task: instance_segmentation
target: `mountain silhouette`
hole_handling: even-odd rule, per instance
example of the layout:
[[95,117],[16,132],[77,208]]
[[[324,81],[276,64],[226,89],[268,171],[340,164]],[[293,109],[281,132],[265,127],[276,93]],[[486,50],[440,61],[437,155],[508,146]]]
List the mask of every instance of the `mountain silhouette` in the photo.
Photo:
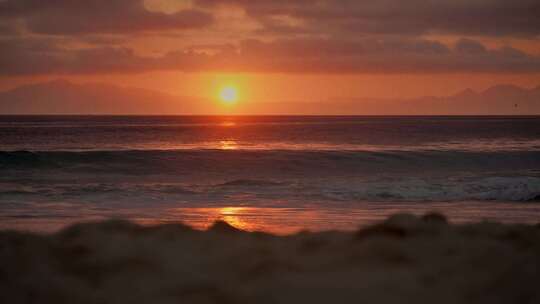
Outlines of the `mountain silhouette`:
[[[8,91],[0,92],[0,114],[78,114],[137,115],[214,114],[218,113],[213,101],[200,98],[176,96],[157,91],[98,83],[78,84],[61,79],[43,83],[24,85]],[[363,98],[321,101],[285,102],[260,102],[252,101],[238,104],[234,110],[234,114],[298,114],[319,115],[323,114],[334,115],[540,115],[540,86],[528,89],[512,85],[500,84],[479,92],[471,89],[466,89],[454,95],[442,97],[430,96],[405,99],[389,99]]]
[[97,83],[87,84],[77,84],[64,80],[53,80],[55,81],[21,86],[9,91],[0,92],[0,113],[5,114],[167,114],[176,113],[195,114],[201,111],[202,100],[196,98],[175,96],[157,91],[135,88],[127,88],[106,84]]

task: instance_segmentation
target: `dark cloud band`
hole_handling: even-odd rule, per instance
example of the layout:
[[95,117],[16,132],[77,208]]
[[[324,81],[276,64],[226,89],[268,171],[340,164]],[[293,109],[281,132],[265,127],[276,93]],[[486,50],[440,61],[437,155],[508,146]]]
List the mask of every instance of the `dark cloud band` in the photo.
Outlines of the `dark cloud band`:
[[213,15],[200,10],[189,9],[170,14],[149,11],[145,8],[143,0],[88,0],[82,1],[60,0],[5,0],[0,2],[0,17],[22,21],[31,32],[42,34],[70,35],[87,34],[129,33],[147,31],[179,30],[203,28],[213,23]]
[[[267,25],[276,25],[271,22],[273,17],[281,17],[285,16],[302,21],[304,30],[309,31],[315,29],[336,34],[344,34],[348,32],[378,34],[413,34],[436,33],[497,36],[504,35],[536,36],[540,34],[540,1],[534,0],[465,0],[387,0],[369,1],[347,0],[297,0],[293,1],[283,0],[195,0],[199,6],[209,8],[226,5],[240,7],[245,10],[247,14]],[[289,26],[274,27],[277,32],[283,31],[300,30]]]
[[0,40],[0,73],[4,75],[70,74],[107,73],[133,73],[160,70],[175,70],[189,72],[204,71],[254,72],[317,73],[441,73],[464,72],[513,73],[540,73],[540,57],[527,54],[513,48],[488,49],[475,40],[460,40],[452,47],[448,47],[438,42],[414,39],[395,39],[381,40],[367,39],[350,41],[330,40],[279,40],[271,42],[264,42],[257,40],[245,40],[236,47],[218,47],[215,53],[198,52],[196,46],[189,51],[170,52],[157,57],[142,56],[127,48],[109,47],[78,49],[67,49],[60,47],[53,41],[31,41],[26,40]]
[[[0,0],[0,54],[0,74],[9,75],[116,73],[133,73],[157,70],[261,72],[302,73],[438,73],[461,72],[517,73],[540,73],[540,59],[538,54],[530,54],[509,46],[490,50],[476,40],[462,39],[452,46],[424,37],[437,37],[438,33],[449,34],[454,37],[487,37],[505,44],[506,39],[494,36],[509,35],[512,39],[517,37],[534,42],[540,34],[540,1],[534,0],[412,0],[408,1],[394,0],[367,1],[347,0],[193,0],[194,6],[169,14],[147,10],[143,0],[91,0],[83,1],[61,0]],[[140,55],[137,50],[128,46],[134,37],[143,37],[147,34],[160,35],[172,30],[194,30],[188,39],[178,39],[173,43],[181,51],[169,52],[164,51],[153,57]],[[228,22],[213,16],[224,6],[235,6],[245,12],[248,19],[257,21],[259,26],[256,31],[236,32],[215,36],[216,22]],[[212,47],[214,38],[228,38],[224,45]],[[205,39],[198,40],[198,33],[207,33]]]

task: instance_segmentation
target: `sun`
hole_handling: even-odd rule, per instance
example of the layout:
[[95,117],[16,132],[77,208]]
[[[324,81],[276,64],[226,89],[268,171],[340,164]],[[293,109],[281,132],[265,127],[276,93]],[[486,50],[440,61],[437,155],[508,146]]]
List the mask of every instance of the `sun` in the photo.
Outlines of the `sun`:
[[238,99],[238,89],[232,86],[224,86],[219,92],[219,97],[221,101],[228,104],[232,104],[236,102]]

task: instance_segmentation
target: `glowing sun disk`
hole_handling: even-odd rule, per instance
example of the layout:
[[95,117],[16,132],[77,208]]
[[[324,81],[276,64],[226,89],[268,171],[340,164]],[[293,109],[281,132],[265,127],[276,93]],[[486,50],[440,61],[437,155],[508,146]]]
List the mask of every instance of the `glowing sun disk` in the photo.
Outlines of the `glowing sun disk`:
[[221,100],[222,101],[226,103],[234,103],[237,101],[238,97],[238,92],[236,88],[231,86],[227,86],[227,87],[222,88],[219,93],[219,97]]

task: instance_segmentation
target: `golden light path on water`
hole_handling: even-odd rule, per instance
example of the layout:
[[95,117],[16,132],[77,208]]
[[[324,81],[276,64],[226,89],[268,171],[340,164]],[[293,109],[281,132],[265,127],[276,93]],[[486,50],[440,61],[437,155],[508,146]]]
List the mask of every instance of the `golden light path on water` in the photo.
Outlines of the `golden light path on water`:
[[[443,213],[454,223],[476,222],[484,220],[511,223],[522,223],[535,224],[539,220],[530,215],[540,213],[540,205],[532,203],[484,201],[444,202],[419,202],[353,201],[340,204],[329,202],[288,201],[281,197],[262,202],[251,202],[249,196],[245,196],[240,193],[228,193],[223,201],[192,202],[188,200],[176,201],[172,199],[165,204],[159,206],[133,207],[117,209],[105,207],[95,207],[69,202],[57,202],[33,204],[31,210],[14,208],[6,209],[0,216],[0,229],[17,229],[44,232],[58,230],[68,225],[83,221],[98,221],[114,218],[130,220],[146,225],[154,225],[164,223],[183,223],[202,230],[206,229],[218,220],[224,221],[237,228],[248,231],[261,231],[279,234],[289,234],[304,230],[316,231],[327,230],[354,230],[384,219],[393,214],[405,212],[420,215],[433,211]],[[205,148],[223,150],[313,150],[368,151],[427,150],[488,151],[496,146],[507,148],[501,142],[477,141],[473,147],[457,142],[440,144],[434,143],[427,145],[412,147],[402,147],[353,144],[348,145],[323,142],[274,142],[252,141],[242,138],[241,133],[225,133],[221,137],[209,142],[192,144],[184,143],[157,147],[165,149],[196,149]],[[237,131],[245,125],[232,118],[226,118],[216,123],[224,130]],[[540,149],[540,141],[529,141],[525,142],[513,141],[508,147],[531,150]],[[144,148],[157,148],[152,145]]]

